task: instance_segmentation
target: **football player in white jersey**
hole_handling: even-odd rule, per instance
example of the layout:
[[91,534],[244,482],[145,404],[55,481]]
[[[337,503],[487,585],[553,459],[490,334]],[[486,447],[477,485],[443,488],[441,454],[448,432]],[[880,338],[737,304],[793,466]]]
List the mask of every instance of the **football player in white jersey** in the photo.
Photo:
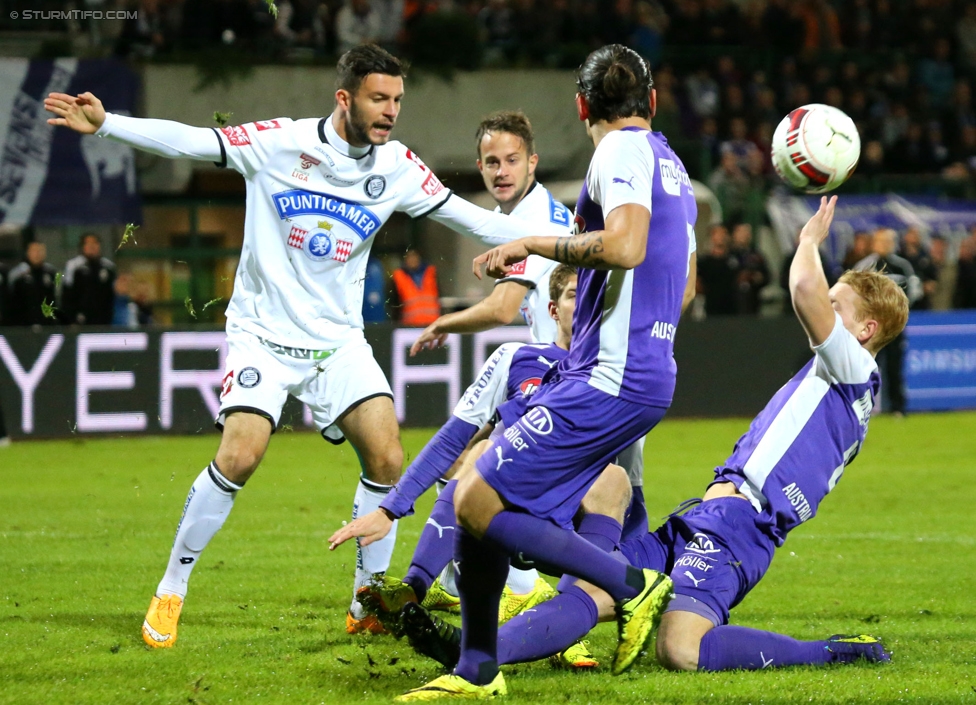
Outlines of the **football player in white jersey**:
[[[478,157],[477,164],[487,191],[497,203],[496,211],[532,223],[540,228],[540,232],[559,237],[566,235],[573,225],[571,213],[534,177],[539,157],[535,150],[533,129],[527,117],[520,111],[498,111],[480,122],[476,135]],[[557,262],[537,256],[531,256],[513,267],[509,275],[498,280],[489,296],[468,309],[443,315],[427,327],[413,345],[410,352],[414,356],[421,350],[438,348],[446,342],[448,334],[480,332],[511,323],[520,312],[531,331],[532,343],[552,343],[556,336],[556,325],[549,314],[548,279]]]
[[[110,139],[163,156],[211,161],[243,173],[247,184],[245,236],[233,294],[227,310],[228,356],[217,426],[224,432],[215,459],[202,471],[189,492],[165,574],[154,595],[143,626],[143,638],[150,647],[171,647],[176,641],[178,620],[191,572],[205,546],[225,522],[237,493],[259,465],[289,394],[308,405],[323,437],[336,443],[348,438],[359,454],[364,471],[353,504],[353,517],[375,510],[401,473],[402,455],[391,390],[363,335],[362,303],[365,269],[373,236],[396,209],[417,218],[427,215],[458,231],[492,244],[534,233],[533,229],[452,196],[420,158],[390,136],[402,104],[404,71],[398,59],[378,47],[364,44],[344,54],[339,60],[335,108],[330,117],[295,120],[279,118],[219,129],[193,127],[175,122],[107,114],[95,95],[49,94],[44,107],[57,116],[48,123]],[[392,530],[385,540],[358,549],[353,602],[347,620],[347,631],[380,630],[379,623],[364,618],[354,592],[387,568],[397,535]]]

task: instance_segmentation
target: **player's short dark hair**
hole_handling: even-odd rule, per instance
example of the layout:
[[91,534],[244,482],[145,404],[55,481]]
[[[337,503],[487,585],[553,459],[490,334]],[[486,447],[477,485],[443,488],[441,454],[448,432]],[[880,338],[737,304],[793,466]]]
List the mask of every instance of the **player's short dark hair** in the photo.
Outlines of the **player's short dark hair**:
[[371,44],[365,44],[353,48],[342,55],[338,61],[337,68],[336,88],[356,93],[365,77],[374,73],[397,77],[406,77],[407,64],[377,45]]
[[508,111],[504,110],[495,112],[482,120],[476,132],[476,149],[479,160],[481,156],[481,143],[484,135],[488,133],[507,132],[520,138],[525,146],[529,156],[535,155],[534,135],[531,123],[525,114],[521,111]]
[[650,103],[649,94],[653,84],[650,68],[645,60],[634,51],[620,44],[610,44],[592,52],[577,71],[577,84],[579,93],[585,97],[589,108],[590,122],[609,121],[631,117],[650,118]]
[[561,262],[553,271],[550,276],[549,283],[549,295],[551,301],[556,302],[560,297],[566,288],[570,278],[577,275],[578,271],[576,267]]

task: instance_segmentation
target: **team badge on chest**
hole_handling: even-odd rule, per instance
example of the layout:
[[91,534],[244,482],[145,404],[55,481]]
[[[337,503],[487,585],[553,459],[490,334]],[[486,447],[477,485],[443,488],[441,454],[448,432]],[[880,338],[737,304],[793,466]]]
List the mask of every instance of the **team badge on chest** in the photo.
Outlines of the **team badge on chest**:
[[324,220],[318,222],[316,228],[308,230],[292,225],[287,241],[288,246],[301,250],[310,259],[317,262],[331,260],[343,263],[347,261],[353,249],[353,241],[337,238],[331,233],[332,224]]
[[384,193],[386,186],[386,179],[381,175],[371,175],[364,181],[364,193],[370,198],[374,199],[378,198]]

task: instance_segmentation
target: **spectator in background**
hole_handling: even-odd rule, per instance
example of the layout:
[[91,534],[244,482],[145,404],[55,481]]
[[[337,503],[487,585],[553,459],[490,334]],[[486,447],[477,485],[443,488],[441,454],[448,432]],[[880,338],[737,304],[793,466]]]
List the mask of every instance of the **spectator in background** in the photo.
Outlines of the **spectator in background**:
[[149,58],[165,52],[170,49],[170,39],[172,35],[166,6],[158,0],[140,0],[131,6],[135,11],[135,17],[127,17],[116,41],[115,52],[117,56],[144,58]]
[[732,315],[736,313],[736,285],[738,273],[738,260],[731,254],[728,229],[721,225],[714,225],[710,232],[710,247],[708,252],[698,258],[697,267],[697,292],[705,296],[705,311],[707,316]]
[[[880,228],[874,232],[872,239],[872,253],[855,265],[854,270],[882,272],[904,290],[912,308],[919,301],[922,295],[921,284],[912,266],[908,261],[896,254],[897,244],[897,235],[894,230],[887,228]],[[882,375],[882,394],[888,398],[885,409],[899,416],[904,415],[906,409],[903,379],[903,361],[906,344],[903,331],[877,355],[878,365]]]
[[768,39],[770,46],[782,52],[792,53],[802,46],[805,36],[806,27],[799,3],[794,0],[769,0],[760,20],[761,35]]
[[931,298],[931,306],[933,310],[947,310],[952,308],[952,301],[956,287],[957,267],[955,263],[950,263],[948,259],[948,242],[941,237],[933,236],[930,245],[930,253],[933,265],[938,273],[938,279],[935,292]]
[[932,105],[937,109],[941,109],[946,106],[952,93],[955,77],[953,66],[950,60],[951,46],[948,39],[940,38],[936,40],[930,56],[919,61],[917,65],[917,80],[927,89]]
[[910,227],[903,237],[899,254],[911,264],[921,283],[922,293],[914,308],[918,310],[929,310],[932,306],[932,298],[936,293],[938,285],[939,273],[927,248],[923,245],[921,236],[918,228]]
[[961,309],[976,309],[976,227],[974,227],[970,235],[960,243],[955,291],[953,298],[953,307]]
[[685,80],[685,89],[691,108],[699,118],[711,118],[717,114],[720,102],[720,89],[718,84],[711,75],[707,67],[701,66]]
[[741,315],[756,315],[760,308],[760,292],[770,281],[769,268],[763,255],[753,248],[753,229],[749,223],[739,223],[732,228],[732,242],[731,253],[738,263],[736,281],[736,312]]
[[823,50],[834,51],[842,48],[840,37],[840,24],[836,13],[831,5],[825,0],[803,0],[801,14],[804,24],[803,48],[809,52],[815,53]]
[[9,324],[20,326],[49,325],[59,323],[56,319],[45,317],[42,311],[42,303],[54,304],[56,297],[56,268],[46,262],[47,251],[45,244],[38,242],[30,242],[27,246],[24,261],[10,271],[7,286],[9,297],[8,308]]
[[400,310],[400,321],[403,325],[413,327],[425,327],[436,320],[440,315],[439,292],[436,275],[436,268],[432,265],[424,262],[418,250],[411,248],[405,253],[403,266],[395,271],[393,275],[394,288]]
[[[655,70],[659,66],[664,40],[664,34],[668,25],[668,17],[659,4],[640,0],[636,6],[636,23],[629,40],[628,44],[648,61]],[[658,78],[655,74],[655,84]]]
[[88,233],[81,236],[79,244],[81,253],[67,262],[65,268],[61,298],[61,310],[63,318],[66,323],[86,325],[110,325],[113,319],[114,309],[114,283],[116,276],[116,269],[113,262],[101,256],[101,241],[95,233]]
[[349,0],[337,13],[335,27],[338,53],[342,54],[358,45],[377,42],[380,38],[383,26],[382,19],[369,0]]
[[391,51],[395,50],[404,27],[404,16],[405,0],[373,0],[382,21],[378,41],[383,47]]
[[853,269],[855,265],[866,257],[871,254],[871,234],[866,231],[856,231],[851,244],[846,251],[842,264],[844,270]]
[[314,0],[282,0],[278,4],[278,13],[274,27],[274,34],[284,41],[289,47],[324,48],[325,40],[325,32],[319,12],[320,8],[319,3]]
[[964,8],[964,16],[956,23],[956,37],[960,62],[964,70],[972,74],[976,74],[976,2],[967,2]]
[[879,140],[873,139],[866,142],[862,151],[862,154],[855,173],[858,175],[869,178],[876,176],[882,173],[884,169],[885,153],[882,143]]
[[114,301],[112,325],[133,328],[138,327],[138,318],[137,307],[130,295],[132,284],[131,275],[127,273],[119,273],[114,284]]
[[478,20],[482,30],[482,40],[486,49],[485,62],[490,65],[502,62],[512,54],[516,46],[513,23],[513,12],[505,0],[487,0],[487,4],[478,12]]
[[387,300],[386,291],[386,275],[383,265],[378,258],[370,256],[367,264],[364,283],[363,312],[364,322],[369,323],[385,322],[388,318],[386,307]]

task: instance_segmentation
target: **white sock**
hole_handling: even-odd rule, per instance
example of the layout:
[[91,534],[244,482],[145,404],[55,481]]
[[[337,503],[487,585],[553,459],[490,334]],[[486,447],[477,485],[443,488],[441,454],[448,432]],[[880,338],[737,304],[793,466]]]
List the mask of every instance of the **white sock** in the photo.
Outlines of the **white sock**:
[[[389,567],[396,540],[398,521],[394,521],[390,531],[386,537],[365,547],[360,546],[357,538],[357,558],[352,603],[349,609],[355,619],[361,619],[364,615],[363,609],[356,599],[356,592],[370,581],[375,574],[385,573]],[[352,516],[353,520],[378,509],[381,503],[393,486],[383,485],[361,478],[355,495]]]
[[510,566],[506,584],[514,594],[523,595],[532,591],[539,576],[538,572],[535,569],[521,570]]
[[453,559],[447,565],[440,574],[439,579],[444,590],[451,595],[455,597],[459,597],[459,592],[456,583],[456,573]]
[[200,554],[225,521],[231,510],[236,494],[242,487],[224,478],[213,461],[195,480],[188,494],[177,530],[167,569],[156,591],[156,595],[175,594],[185,599],[188,580]]

